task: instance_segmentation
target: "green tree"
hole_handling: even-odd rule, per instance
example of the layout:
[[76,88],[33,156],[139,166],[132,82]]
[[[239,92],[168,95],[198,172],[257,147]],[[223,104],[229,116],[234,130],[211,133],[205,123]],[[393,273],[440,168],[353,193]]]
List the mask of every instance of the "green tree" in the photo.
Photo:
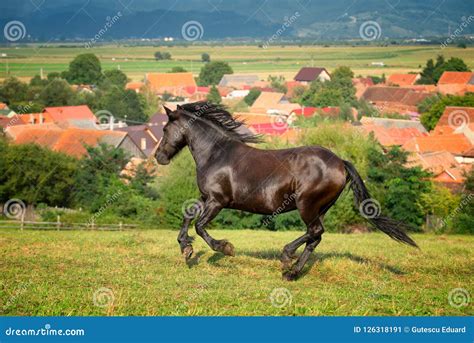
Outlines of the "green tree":
[[436,63],[431,59],[429,59],[426,64],[421,73],[421,78],[416,82],[419,84],[433,84],[437,83],[444,71],[470,71],[466,64],[462,59],[456,57],[452,57],[446,61],[442,55],[437,55]]
[[211,60],[210,55],[207,53],[203,53],[201,56],[202,63],[203,62],[210,62]]
[[132,90],[125,90],[116,88],[112,88],[101,97],[100,104],[101,109],[111,112],[115,118],[124,120],[126,118],[133,124],[146,122],[148,118],[145,113],[145,103],[143,97]]
[[221,104],[222,100],[221,96],[216,86],[213,85],[210,90],[209,94],[207,96],[207,100],[212,103],[217,104]]
[[0,139],[0,202],[4,202],[9,199],[16,198],[20,199],[27,204],[34,204],[45,203],[51,206],[69,206],[71,203],[71,190],[74,185],[74,175],[77,168],[77,160],[60,153],[53,152],[37,145],[11,145]]
[[41,78],[39,75],[35,75],[31,80],[30,78],[29,86],[32,87],[43,87],[47,85],[48,84],[48,80],[42,79]]
[[183,73],[188,71],[184,68],[180,66],[174,66],[176,67],[172,67],[172,70],[171,68],[170,73]]
[[470,173],[466,175],[466,180],[464,184],[464,192],[462,193],[461,200],[457,208],[453,213],[454,213],[451,227],[451,231],[455,233],[466,234],[474,234],[474,169],[471,169]]
[[354,73],[353,72],[349,67],[345,66],[339,66],[341,67],[337,67],[331,74],[331,78],[334,79],[334,78],[338,79],[342,79],[347,78],[351,79],[354,77]]
[[54,79],[42,90],[38,98],[45,107],[52,106],[64,106],[69,105],[73,101],[74,93],[72,90],[70,85],[65,80],[61,79]]
[[227,62],[219,61],[211,61],[213,62],[206,63],[201,69],[198,80],[200,85],[205,86],[218,84],[219,82],[225,74],[233,74],[233,70]]
[[244,98],[245,103],[249,106],[252,106],[256,99],[260,96],[261,92],[262,91],[258,88],[253,87],[253,88],[250,89],[249,92]]
[[280,92],[285,93],[287,92],[287,88],[285,84],[285,77],[281,75],[277,76],[269,75],[267,79],[268,82],[270,82],[270,87]]
[[112,69],[114,70],[108,70],[104,71],[104,76],[101,82],[100,87],[106,89],[112,87],[116,87],[122,89],[124,89],[126,84],[128,81],[128,79],[125,73],[120,70],[116,69]]
[[172,57],[170,53],[168,52],[163,52],[157,51],[159,52],[155,52],[154,56],[156,60],[171,60]]
[[10,104],[17,102],[26,101],[26,96],[28,89],[28,85],[15,77],[10,77],[5,79],[3,83],[1,84],[0,89],[0,101]]
[[70,62],[68,71],[65,76],[68,82],[72,84],[91,84],[98,85],[102,78],[102,71],[101,64],[98,58],[94,54],[90,53],[82,54],[75,57],[73,61]]

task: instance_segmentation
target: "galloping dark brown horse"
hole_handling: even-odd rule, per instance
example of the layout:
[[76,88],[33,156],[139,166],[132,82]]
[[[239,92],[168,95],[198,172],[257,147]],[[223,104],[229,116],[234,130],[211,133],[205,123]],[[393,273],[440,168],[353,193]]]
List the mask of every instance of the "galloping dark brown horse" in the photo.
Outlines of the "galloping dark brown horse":
[[[396,240],[416,247],[416,243],[404,233],[406,225],[386,217],[381,216],[377,209],[370,208],[373,203],[369,193],[356,169],[350,162],[342,160],[329,150],[319,146],[302,147],[278,150],[262,150],[245,144],[259,142],[259,137],[242,130],[243,123],[235,119],[223,107],[205,102],[198,102],[179,106],[175,112],[165,108],[169,121],[164,128],[164,134],[156,153],[156,160],[165,166],[183,147],[188,146],[196,164],[197,180],[203,206],[202,211],[197,212],[196,231],[212,249],[228,255],[234,255],[234,246],[226,240],[216,240],[207,233],[205,226],[224,208],[237,209],[254,213],[270,215],[298,209],[307,229],[306,233],[284,247],[281,259],[284,277],[291,281],[298,277],[312,252],[320,242],[324,231],[323,222],[324,215],[335,202],[348,183],[351,184],[358,207],[367,205],[370,213],[363,215],[377,228]],[[181,250],[187,261],[193,253],[192,239],[188,234],[188,229],[193,218],[185,215],[178,239]],[[302,244],[307,244],[300,256],[296,257],[296,251]],[[292,264],[293,258],[298,260]]]

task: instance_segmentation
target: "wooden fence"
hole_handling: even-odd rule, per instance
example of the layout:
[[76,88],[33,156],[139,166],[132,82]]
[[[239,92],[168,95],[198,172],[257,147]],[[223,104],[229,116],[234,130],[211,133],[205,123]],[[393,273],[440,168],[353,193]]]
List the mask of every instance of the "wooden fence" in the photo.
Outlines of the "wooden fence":
[[0,229],[15,229],[24,230],[28,229],[35,230],[88,230],[113,231],[119,231],[131,229],[135,229],[139,226],[135,224],[124,224],[121,222],[117,224],[100,224],[92,222],[90,223],[65,223],[60,221],[60,216],[58,216],[56,222],[42,222],[30,221],[24,220],[23,216],[20,220],[0,220]]

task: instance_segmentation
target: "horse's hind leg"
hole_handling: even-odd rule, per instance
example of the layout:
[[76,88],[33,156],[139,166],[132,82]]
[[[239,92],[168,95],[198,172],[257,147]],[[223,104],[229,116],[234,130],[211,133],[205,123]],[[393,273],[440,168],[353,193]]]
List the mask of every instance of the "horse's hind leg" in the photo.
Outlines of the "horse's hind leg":
[[211,200],[207,200],[204,205],[204,209],[202,213],[198,219],[195,226],[197,234],[203,238],[206,242],[214,251],[218,251],[230,256],[234,256],[234,248],[232,244],[226,240],[217,240],[210,236],[208,232],[205,230],[205,226],[211,221],[215,218],[222,208],[222,207],[218,202]]
[[306,243],[306,247],[298,259],[293,266],[284,272],[283,275],[287,280],[295,280],[300,274],[303,268],[307,262],[310,256],[316,247],[321,241],[324,228],[322,222],[322,218],[316,220],[314,224],[310,224],[308,227],[308,232],[309,238]]

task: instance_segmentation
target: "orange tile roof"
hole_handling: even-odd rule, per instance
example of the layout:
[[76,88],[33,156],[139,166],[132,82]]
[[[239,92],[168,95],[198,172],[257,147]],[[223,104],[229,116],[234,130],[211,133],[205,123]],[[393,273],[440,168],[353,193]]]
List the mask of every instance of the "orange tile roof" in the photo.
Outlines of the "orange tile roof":
[[469,83],[469,82],[473,76],[473,72],[465,72],[449,71],[445,71],[441,76],[438,82],[438,84],[465,84]]
[[447,151],[437,151],[439,152],[421,153],[413,153],[408,156],[407,166],[420,166],[423,170],[428,170],[436,175],[440,174],[444,169],[451,168],[455,168],[459,167],[459,163],[456,161],[455,156],[451,153]]
[[360,127],[367,134],[372,132],[375,138],[379,141],[381,145],[386,146],[400,146],[406,143],[411,139],[415,137],[425,136],[427,134],[420,132],[417,128],[411,127],[402,128],[394,127],[385,127],[373,124],[367,124]]
[[447,151],[452,153],[456,155],[467,156],[466,153],[474,147],[467,137],[463,134],[445,134],[443,135],[432,135],[416,137],[408,141],[402,146],[405,150],[413,152],[426,152]]
[[87,105],[82,105],[78,106],[74,106],[52,107],[46,107],[42,112],[49,115],[55,123],[71,120],[88,120],[96,122],[97,120],[94,114]]
[[7,109],[8,108],[7,104],[0,102],[0,110]]
[[144,83],[142,82],[130,82],[126,84],[125,88],[128,89],[137,91],[138,90],[144,86]]
[[145,76],[145,81],[154,91],[159,92],[163,92],[168,89],[182,88],[190,86],[197,86],[192,73],[185,72],[187,73],[147,73]]
[[86,155],[87,151],[85,145],[96,146],[102,142],[120,142],[128,133],[120,131],[97,130],[93,130],[74,128],[63,129],[53,124],[46,124],[44,125],[22,125],[13,127],[8,130],[8,134],[13,140],[14,144],[37,144],[55,151],[64,153],[74,157],[79,158]]
[[419,74],[393,74],[388,77],[387,83],[391,85],[406,86],[415,84],[416,80],[419,78]]
[[461,126],[470,124],[474,122],[474,107],[447,106],[444,111],[437,124],[435,128],[435,131],[441,127],[448,126],[454,129]]
[[269,123],[277,116],[273,115],[263,114],[258,113],[238,112],[237,112],[233,114],[234,117],[242,121],[244,121],[247,126],[262,124]]
[[52,123],[54,122],[50,114],[48,113],[32,113],[28,114],[17,114],[18,120],[14,125],[35,124]]

